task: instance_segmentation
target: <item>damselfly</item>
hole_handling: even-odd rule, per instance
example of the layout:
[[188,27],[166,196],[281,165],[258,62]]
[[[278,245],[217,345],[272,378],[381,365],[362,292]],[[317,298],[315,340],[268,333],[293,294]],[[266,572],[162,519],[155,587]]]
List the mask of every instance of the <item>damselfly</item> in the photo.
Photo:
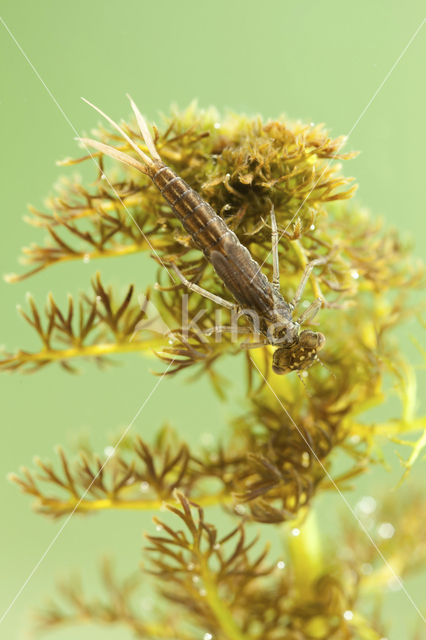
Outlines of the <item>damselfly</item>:
[[122,136],[137,153],[138,159],[99,141],[87,138],[79,138],[80,142],[132,167],[149,176],[193,240],[196,247],[202,251],[238,304],[234,304],[204,289],[187,279],[174,264],[173,269],[184,285],[189,289],[240,315],[242,310],[248,315],[256,329],[266,338],[266,342],[277,347],[273,355],[273,371],[280,374],[307,369],[318,359],[317,354],[324,346],[325,338],[322,333],[310,330],[300,330],[301,326],[318,311],[322,303],[320,299],[316,299],[297,319],[292,318],[312,269],[317,265],[326,262],[325,258],[314,260],[307,265],[293,300],[288,303],[280,292],[278,249],[278,231],[273,205],[271,209],[273,272],[272,284],[262,272],[261,268],[235,234],[206,201],[169,167],[164,164],[157,150],[145,120],[135,104],[129,97],[143,139],[150,155],[142,151],[117,123],[90,102],[85,101],[100,113]]

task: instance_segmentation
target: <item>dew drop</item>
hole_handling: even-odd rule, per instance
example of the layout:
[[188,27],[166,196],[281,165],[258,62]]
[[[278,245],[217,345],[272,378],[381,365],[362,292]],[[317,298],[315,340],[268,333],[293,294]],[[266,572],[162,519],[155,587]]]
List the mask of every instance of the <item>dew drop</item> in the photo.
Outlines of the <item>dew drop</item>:
[[281,560],[277,562],[277,565],[276,565],[279,570],[283,570],[284,569],[286,565],[284,561]]
[[373,571],[373,566],[369,563],[363,563],[361,566],[361,573],[366,576],[371,575]]
[[200,577],[196,575],[195,574],[192,578],[192,582],[196,584],[197,583],[200,581]]
[[344,619],[348,621],[351,621],[353,619],[354,615],[352,611],[350,610],[346,610],[343,615]]
[[310,229],[311,230],[315,230],[315,228],[316,228],[314,224],[311,224]]
[[106,180],[107,178],[107,177],[103,172],[101,175],[101,180]]
[[301,533],[299,528],[293,528],[291,531],[292,536],[296,537],[300,535],[300,533]]
[[164,530],[163,529],[162,525],[159,524],[155,526],[156,530],[156,531],[160,532],[160,531]]
[[140,490],[142,493],[146,493],[149,491],[150,487],[149,483],[145,481],[144,481],[140,483]]
[[350,271],[351,277],[354,279],[358,279],[359,277],[359,272],[356,270],[354,269]]
[[113,457],[115,454],[115,448],[112,446],[106,446],[104,450],[104,454],[109,458]]
[[199,590],[199,594],[201,597],[205,597],[207,595],[207,591],[203,588]]
[[377,505],[376,500],[371,496],[363,496],[357,504],[355,509],[363,514],[368,515],[372,514],[375,510]]
[[99,295],[96,296],[96,301],[99,302],[102,300],[102,297]]
[[211,640],[213,639],[213,635],[210,633],[205,633],[203,636],[203,640]]
[[213,545],[213,549],[217,551],[217,549],[218,551],[221,547],[220,543],[216,543]]
[[87,264],[88,263],[90,262],[90,254],[85,254],[83,257],[83,263]]
[[314,122],[310,122],[310,126],[313,127],[315,126],[315,123]]
[[193,571],[195,568],[195,564],[191,562],[187,564],[187,570],[189,571]]
[[388,522],[383,522],[385,523],[381,523],[378,527],[378,535],[384,539],[388,539],[392,538],[395,532],[395,528],[392,524]]
[[220,129],[221,128],[221,124],[219,122],[215,122],[214,124],[214,128],[216,129]]
[[230,180],[231,176],[231,175],[230,173],[226,173],[225,178],[226,180]]

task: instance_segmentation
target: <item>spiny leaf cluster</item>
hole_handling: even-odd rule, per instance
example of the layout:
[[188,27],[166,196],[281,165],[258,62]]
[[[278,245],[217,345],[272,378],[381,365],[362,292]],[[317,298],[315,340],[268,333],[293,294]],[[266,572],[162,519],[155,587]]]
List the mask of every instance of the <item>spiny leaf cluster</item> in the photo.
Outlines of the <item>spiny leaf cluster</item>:
[[[51,629],[81,622],[91,622],[103,625],[121,625],[131,630],[137,637],[191,640],[201,637],[225,640],[282,640],[345,639],[379,640],[386,632],[386,623],[378,617],[370,623],[360,612],[363,600],[371,601],[372,596],[394,578],[387,568],[378,565],[376,554],[352,527],[348,529],[331,565],[324,562],[320,568],[305,562],[302,573],[298,567],[300,560],[287,565],[254,537],[247,539],[246,526],[242,522],[221,537],[213,524],[206,520],[204,511],[178,492],[175,496],[176,504],[167,507],[175,517],[174,521],[155,518],[156,534],[146,534],[144,577],[131,576],[119,581],[108,562],[103,564],[102,575],[106,594],[101,598],[91,598],[85,594],[80,581],[75,579],[59,585],[57,597],[42,608],[38,614],[38,624],[43,629]],[[393,564],[397,563],[401,577],[415,568],[410,556],[418,528],[412,529],[420,510],[425,511],[424,499],[412,496],[401,521],[401,528],[392,540],[376,540],[381,552],[390,553]],[[136,597],[139,593],[139,602],[149,601],[142,589],[152,575],[159,594],[166,605],[136,606]],[[426,549],[416,541],[416,562],[424,562]],[[375,526],[379,525],[382,514],[378,513],[374,521]],[[295,553],[303,551],[300,544]]]
[[[426,421],[415,414],[416,370],[405,361],[392,332],[417,310],[408,294],[422,285],[423,272],[395,231],[385,229],[359,206],[346,203],[355,190],[335,162],[352,156],[341,153],[342,139],[332,140],[321,127],[289,122],[283,118],[269,123],[233,114],[221,120],[215,111],[202,112],[193,107],[182,113],[172,113],[155,133],[157,147],[163,159],[214,207],[272,280],[270,210],[273,202],[281,236],[279,251],[282,292],[291,301],[307,263],[319,257],[328,259],[312,273],[305,293],[308,301],[319,296],[326,302],[318,317],[327,341],[321,365],[311,368],[303,386],[298,378],[272,374],[270,347],[253,348],[250,328],[242,317],[237,340],[224,333],[216,340],[217,307],[184,287],[171,276],[171,262],[196,283],[222,297],[229,296],[211,266],[194,246],[153,184],[129,167],[109,168],[101,154],[95,154],[98,174],[89,188],[76,179],[62,181],[59,193],[48,200],[46,212],[33,209],[28,221],[45,232],[47,240],[24,250],[28,272],[8,279],[13,282],[63,262],[146,253],[158,263],[157,283],[146,283],[140,292],[133,282],[116,292],[98,274],[92,279],[91,292],[69,297],[66,308],[50,295],[44,309],[29,297],[29,310],[20,312],[41,340],[40,350],[6,354],[0,365],[6,371],[35,372],[55,362],[71,373],[79,359],[104,364],[121,353],[155,352],[159,359],[159,372],[174,376],[183,370],[209,376],[212,386],[223,398],[228,385],[219,366],[227,354],[240,358],[247,383],[243,412],[232,420],[226,441],[200,450],[165,430],[151,443],[138,437],[126,438],[102,457],[85,450],[75,461],[59,447],[55,463],[35,459],[36,472],[25,468],[11,478],[34,500],[37,511],[53,517],[113,509],[161,510],[166,502],[179,524],[156,520],[162,534],[149,536],[145,553],[158,580],[163,601],[174,604],[146,617],[132,602],[134,581],[118,583],[107,566],[104,570],[107,599],[86,599],[79,585],[61,588],[68,610],[53,602],[41,617],[45,628],[87,620],[105,624],[124,623],[139,637],[191,640],[201,636],[227,640],[309,640],[320,638],[378,640],[386,635],[381,620],[365,621],[359,609],[364,592],[382,592],[390,577],[378,566],[367,576],[361,567],[374,562],[351,529],[342,543],[342,555],[330,551],[319,572],[310,565],[310,546],[302,541],[284,571],[248,541],[251,520],[273,528],[284,521],[296,522],[303,532],[316,496],[325,490],[344,491],[372,464],[381,459],[381,444],[391,439],[409,447],[405,476],[426,447]],[[386,552],[398,562],[401,574],[410,569],[408,546],[420,566],[425,555],[419,531],[411,538],[404,523],[404,536],[387,542]],[[382,422],[361,416],[364,409],[380,406],[388,396],[389,380],[401,403],[392,418]],[[206,508],[220,504],[237,524],[225,535],[205,517]],[[101,127],[95,136],[129,154],[134,152],[114,134]],[[187,331],[180,314],[185,294],[189,319],[197,317],[197,326]],[[336,475],[333,464],[339,451],[346,452],[347,467]],[[418,499],[415,508],[397,518],[405,523],[425,507]],[[143,149],[143,143],[133,123],[123,125]],[[305,571],[299,572],[300,557],[306,560]],[[225,311],[219,324],[229,324]],[[349,622],[343,612],[355,612]],[[77,164],[88,157],[64,163]]]

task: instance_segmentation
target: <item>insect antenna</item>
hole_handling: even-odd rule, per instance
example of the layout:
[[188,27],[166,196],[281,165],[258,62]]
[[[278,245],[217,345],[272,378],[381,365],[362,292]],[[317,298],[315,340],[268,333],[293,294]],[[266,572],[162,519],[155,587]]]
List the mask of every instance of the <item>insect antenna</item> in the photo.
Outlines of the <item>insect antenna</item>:
[[304,388],[304,390],[308,398],[312,398],[313,397],[311,393],[310,393],[306,384],[300,371],[297,370],[296,372],[297,376],[302,384]]
[[328,367],[317,355],[316,360],[317,362],[329,372],[334,379],[336,379],[336,375],[332,370],[330,367]]

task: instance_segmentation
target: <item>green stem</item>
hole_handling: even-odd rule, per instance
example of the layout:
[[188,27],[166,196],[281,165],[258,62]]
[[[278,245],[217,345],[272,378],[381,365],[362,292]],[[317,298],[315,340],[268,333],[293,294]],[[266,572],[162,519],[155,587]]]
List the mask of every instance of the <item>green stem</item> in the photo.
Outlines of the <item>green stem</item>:
[[201,562],[201,571],[200,573],[206,593],[206,600],[217,621],[219,627],[225,636],[230,640],[249,640],[249,637],[243,633],[237,624],[225,602],[219,595],[216,582],[205,560]]

